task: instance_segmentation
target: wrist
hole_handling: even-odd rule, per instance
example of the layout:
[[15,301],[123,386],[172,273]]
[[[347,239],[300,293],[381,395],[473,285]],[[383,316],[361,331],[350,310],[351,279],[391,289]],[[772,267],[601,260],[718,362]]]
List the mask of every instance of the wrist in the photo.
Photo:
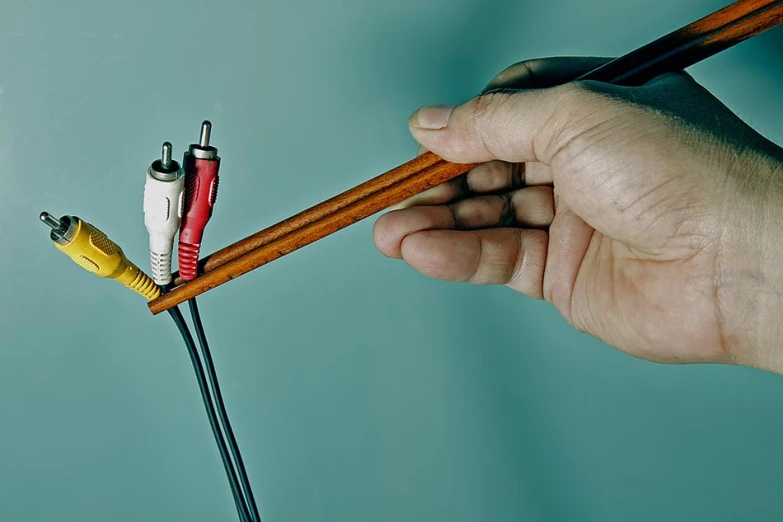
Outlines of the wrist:
[[727,229],[722,236],[716,283],[716,297],[721,318],[721,337],[726,355],[733,362],[783,374],[783,161],[769,156],[755,157],[750,163],[751,167],[738,185],[728,183],[730,193],[726,195],[722,221]]

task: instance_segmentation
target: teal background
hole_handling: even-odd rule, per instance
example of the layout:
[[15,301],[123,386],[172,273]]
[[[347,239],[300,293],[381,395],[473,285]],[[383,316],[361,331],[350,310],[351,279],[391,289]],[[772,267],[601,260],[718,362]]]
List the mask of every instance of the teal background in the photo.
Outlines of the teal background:
[[[546,55],[619,55],[724,5],[718,1],[345,0],[112,2],[97,0],[0,2],[0,521],[232,521],[236,514],[184,348],[168,317],[152,317],[140,297],[84,272],[55,250],[37,217],[40,210],[81,216],[109,233],[141,267],[148,263],[141,201],[145,170],[165,139],[174,142],[176,157],[197,138],[201,119],[210,118],[223,162],[221,195],[205,241],[205,252],[225,245],[407,160],[416,149],[407,131],[407,116],[421,104],[463,102],[510,62]],[[501,289],[431,281],[374,250],[370,219],[205,295],[200,302],[233,422],[265,522],[354,521],[783,521],[783,377],[759,371],[721,366],[664,366],[635,360],[573,330],[549,306]],[[783,142],[783,29],[776,29],[693,68],[692,73],[748,122],[777,143]]]

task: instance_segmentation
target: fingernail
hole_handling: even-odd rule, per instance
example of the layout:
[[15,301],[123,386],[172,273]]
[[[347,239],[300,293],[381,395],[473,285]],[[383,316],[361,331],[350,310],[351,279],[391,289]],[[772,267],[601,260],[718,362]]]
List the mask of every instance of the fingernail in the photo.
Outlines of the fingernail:
[[451,114],[454,108],[454,106],[438,105],[427,106],[420,109],[415,113],[411,121],[415,127],[426,130],[440,130],[446,128]]

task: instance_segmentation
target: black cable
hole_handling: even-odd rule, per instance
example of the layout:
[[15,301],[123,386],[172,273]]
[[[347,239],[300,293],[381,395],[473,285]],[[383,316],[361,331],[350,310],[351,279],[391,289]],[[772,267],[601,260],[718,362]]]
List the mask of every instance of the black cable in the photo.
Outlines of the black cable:
[[192,298],[188,302],[196,335],[200,345],[202,358],[206,369],[215,400],[217,412],[228,440],[229,448],[235,464],[244,493],[245,499],[251,513],[253,522],[261,522],[258,510],[241,455],[224,404],[213,361],[202,323],[196,299]]
[[214,405],[207,386],[207,382],[195,343],[182,314],[178,307],[169,308],[169,313],[177,326],[187,347],[198,382],[200,390],[214,436],[217,443],[230,485],[241,522],[252,522],[246,505],[242,497],[236,473],[229,456],[226,445],[219,427]]

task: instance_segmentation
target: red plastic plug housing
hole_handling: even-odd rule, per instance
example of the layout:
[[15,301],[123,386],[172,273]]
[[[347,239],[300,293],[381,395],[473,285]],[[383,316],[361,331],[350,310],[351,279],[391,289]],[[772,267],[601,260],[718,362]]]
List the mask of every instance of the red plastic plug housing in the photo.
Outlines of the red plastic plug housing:
[[185,153],[183,163],[185,174],[184,205],[179,238],[178,259],[180,276],[188,282],[197,276],[200,249],[204,230],[211,217],[218,190],[220,159],[217,155],[217,148],[209,145],[211,130],[211,124],[208,120],[202,123],[201,135],[199,143],[190,145],[189,150]]

